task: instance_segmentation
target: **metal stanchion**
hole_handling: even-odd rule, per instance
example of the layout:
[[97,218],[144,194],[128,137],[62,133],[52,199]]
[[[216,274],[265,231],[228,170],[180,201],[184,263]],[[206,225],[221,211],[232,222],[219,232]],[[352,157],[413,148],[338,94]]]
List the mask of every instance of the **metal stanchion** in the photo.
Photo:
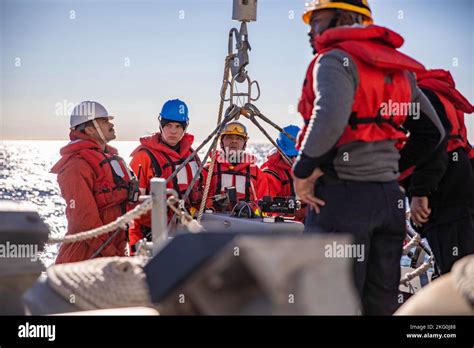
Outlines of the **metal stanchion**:
[[153,199],[153,204],[151,214],[152,239],[153,245],[153,255],[155,255],[168,239],[167,220],[166,186],[166,180],[162,178],[152,178],[150,182],[150,187],[151,195]]

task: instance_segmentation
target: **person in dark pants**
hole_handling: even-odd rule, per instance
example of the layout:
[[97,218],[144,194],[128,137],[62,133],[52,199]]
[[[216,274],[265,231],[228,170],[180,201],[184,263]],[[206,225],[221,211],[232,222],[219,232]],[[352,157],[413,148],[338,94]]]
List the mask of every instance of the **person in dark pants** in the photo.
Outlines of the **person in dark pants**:
[[447,160],[447,167],[443,176],[439,181],[436,191],[432,192],[427,192],[421,196],[411,196],[411,209],[412,221],[419,226],[421,235],[426,237],[433,252],[438,269],[441,274],[448,273],[456,261],[469,254],[474,254],[474,176],[469,157],[470,146],[467,140],[467,133],[463,115],[474,112],[474,107],[455,87],[455,83],[448,71],[436,69],[417,74],[418,85],[429,99],[439,116],[448,135],[446,145],[441,154],[435,155],[418,170],[418,177],[414,186],[422,186],[432,178],[432,172],[443,166],[445,156]]
[[364,253],[363,257],[354,261],[353,266],[353,275],[356,289],[361,297],[362,305],[365,314],[392,314],[398,307],[398,303],[394,302],[398,293],[398,286],[400,279],[400,263],[402,243],[405,237],[404,228],[404,221],[405,211],[398,206],[403,206],[404,194],[395,182],[353,182],[327,183],[322,176],[316,187],[315,196],[327,202],[319,214],[310,213],[306,221],[307,233],[347,232],[353,234],[353,245],[364,245]]
[[[311,207],[305,225],[305,233],[352,233],[354,243],[364,251],[363,256],[354,260],[354,283],[361,300],[363,315],[390,315],[398,308],[397,298],[400,276],[400,262],[405,231],[405,195],[397,183],[399,175],[399,161],[402,157],[407,165],[418,165],[433,153],[445,137],[445,132],[431,104],[417,86],[414,72],[425,70],[421,64],[396,50],[403,44],[403,38],[389,29],[374,25],[367,1],[361,0],[315,1],[309,4],[303,20],[312,27],[309,33],[315,56],[308,69],[298,109],[306,124],[299,136],[300,153],[294,166],[295,188],[298,197]],[[399,145],[406,141],[403,152],[399,151]],[[406,139],[406,131],[410,131],[410,138]]]

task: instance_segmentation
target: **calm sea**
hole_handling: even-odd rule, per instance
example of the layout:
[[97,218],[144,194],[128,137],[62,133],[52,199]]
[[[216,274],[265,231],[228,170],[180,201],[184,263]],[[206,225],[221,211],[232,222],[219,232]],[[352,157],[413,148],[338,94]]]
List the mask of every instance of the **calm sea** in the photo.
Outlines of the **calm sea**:
[[[50,168],[60,158],[58,149],[67,144],[67,141],[1,141],[0,146],[0,200],[9,200],[33,204],[42,218],[49,227],[53,237],[64,235],[67,227],[67,221],[64,214],[65,208],[65,203],[61,196],[56,180],[56,175],[49,173]],[[110,144],[117,148],[121,156],[128,161],[129,155],[139,143],[134,141],[115,141]],[[272,147],[268,144],[249,144],[248,150],[257,156],[260,165]],[[47,267],[54,262],[58,249],[58,245],[47,245],[41,259]],[[205,152],[200,152],[202,158]]]

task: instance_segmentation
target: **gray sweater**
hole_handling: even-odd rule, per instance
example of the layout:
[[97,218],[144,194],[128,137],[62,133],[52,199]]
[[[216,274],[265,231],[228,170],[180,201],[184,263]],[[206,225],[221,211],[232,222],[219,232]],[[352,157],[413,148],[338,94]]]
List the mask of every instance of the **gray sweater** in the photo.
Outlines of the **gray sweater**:
[[[294,166],[295,177],[304,178],[309,176],[317,166],[324,170],[331,171],[340,179],[347,180],[385,182],[395,180],[399,177],[399,166],[400,152],[394,147],[395,141],[364,142],[358,141],[349,143],[337,148],[335,147],[349,121],[355,94],[359,81],[359,76],[355,62],[344,52],[340,50],[333,50],[323,56],[314,66],[313,75],[315,98],[313,114],[309,123],[307,132],[303,141],[302,150]],[[420,118],[434,126],[431,137],[436,137],[432,144],[426,148],[426,152],[432,152],[441,141],[445,135],[442,125],[435,111],[429,101],[417,86],[414,74],[409,73],[414,104],[419,103]],[[409,131],[416,134],[418,130],[415,127]],[[420,161],[413,158],[413,164]]]

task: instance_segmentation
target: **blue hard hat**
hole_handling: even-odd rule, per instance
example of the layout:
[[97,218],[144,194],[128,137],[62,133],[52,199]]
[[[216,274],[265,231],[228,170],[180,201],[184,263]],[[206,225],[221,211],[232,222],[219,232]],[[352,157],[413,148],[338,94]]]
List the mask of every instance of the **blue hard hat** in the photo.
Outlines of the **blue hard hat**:
[[[278,145],[286,155],[291,157],[293,156],[297,156],[299,151],[295,148],[296,144],[297,143],[293,140],[292,140],[282,133],[280,133],[278,139],[277,138],[276,142]],[[284,131],[295,138],[295,140],[297,136],[300,129],[298,126],[292,125],[290,125],[283,128]]]
[[187,105],[182,101],[178,99],[172,99],[174,100],[169,100],[164,104],[160,113],[161,120],[162,119],[177,122],[184,123],[189,123],[188,109]]

